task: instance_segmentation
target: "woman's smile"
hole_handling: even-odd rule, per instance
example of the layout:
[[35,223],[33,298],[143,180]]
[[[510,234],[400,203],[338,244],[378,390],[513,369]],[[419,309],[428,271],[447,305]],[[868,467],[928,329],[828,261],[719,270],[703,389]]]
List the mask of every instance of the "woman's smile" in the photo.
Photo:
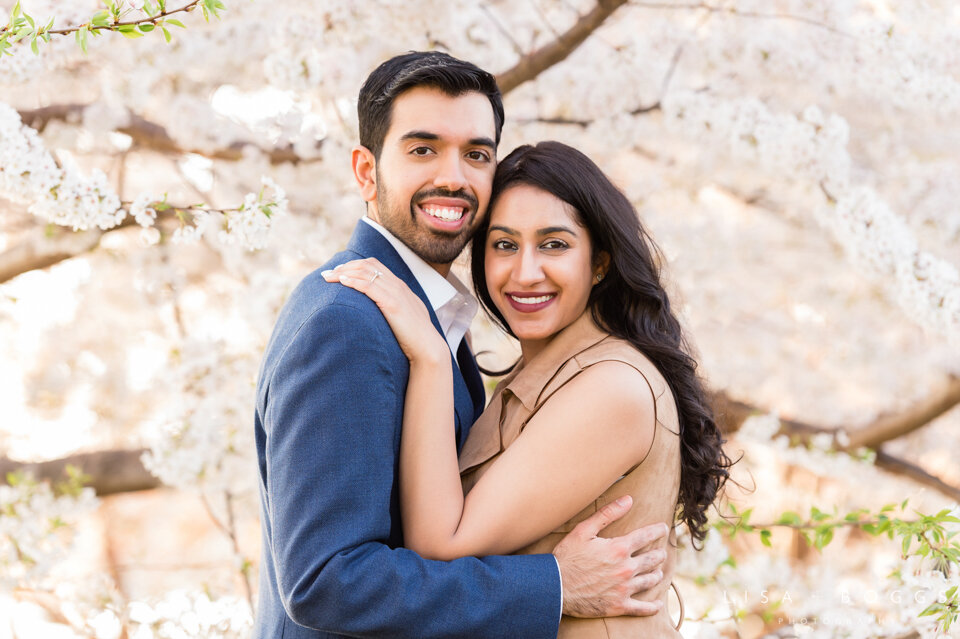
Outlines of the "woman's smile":
[[527,185],[511,186],[499,196],[492,210],[486,244],[485,272],[488,288],[495,304],[520,342],[525,360],[537,353],[556,335],[584,312],[600,265],[594,256],[588,232],[579,222],[577,211],[569,204],[542,189]]

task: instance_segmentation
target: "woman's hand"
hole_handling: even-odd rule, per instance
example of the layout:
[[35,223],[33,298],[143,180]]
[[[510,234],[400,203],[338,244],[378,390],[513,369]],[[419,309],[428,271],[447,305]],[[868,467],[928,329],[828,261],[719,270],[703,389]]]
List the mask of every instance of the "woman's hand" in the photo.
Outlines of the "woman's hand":
[[411,363],[447,364],[450,357],[450,350],[445,340],[435,328],[430,318],[429,312],[420,298],[403,282],[374,257],[347,262],[321,274],[328,282],[338,282],[365,294],[377,304],[391,328],[403,352]]

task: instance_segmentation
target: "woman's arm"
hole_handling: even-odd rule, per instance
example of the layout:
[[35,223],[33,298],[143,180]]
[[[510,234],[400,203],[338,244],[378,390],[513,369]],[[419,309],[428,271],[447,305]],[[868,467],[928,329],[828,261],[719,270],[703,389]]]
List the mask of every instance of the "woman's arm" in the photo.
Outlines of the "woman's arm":
[[654,428],[654,400],[644,379],[635,369],[619,362],[602,362],[585,370],[549,399],[510,447],[499,456],[464,499],[461,492],[452,429],[442,427],[439,396],[430,397],[430,385],[439,381],[441,376],[424,372],[415,385],[408,386],[401,449],[401,488],[405,544],[425,557],[444,560],[473,555],[505,554],[513,552],[543,537],[577,514],[644,457],[652,444]]
[[[462,494],[456,454],[451,358],[448,346],[432,325],[420,299],[376,261],[364,260],[346,264],[329,276],[370,296],[384,313],[411,364],[405,400],[400,461],[401,503],[405,545],[426,558],[441,559],[511,553],[546,535],[578,513],[644,457],[652,444],[655,423],[653,394],[641,373],[621,362],[603,362],[588,368],[551,397],[510,447],[491,466],[466,497]],[[424,330],[424,315],[431,334]]]

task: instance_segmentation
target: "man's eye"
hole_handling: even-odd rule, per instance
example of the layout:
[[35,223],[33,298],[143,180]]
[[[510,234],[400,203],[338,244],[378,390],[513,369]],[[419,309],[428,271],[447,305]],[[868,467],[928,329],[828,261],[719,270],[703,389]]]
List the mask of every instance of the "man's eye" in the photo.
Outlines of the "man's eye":
[[414,148],[411,152],[413,155],[424,156],[432,153],[432,149],[422,146]]
[[489,156],[486,152],[480,151],[472,151],[467,154],[468,158],[475,161],[479,161],[484,162],[489,160]]

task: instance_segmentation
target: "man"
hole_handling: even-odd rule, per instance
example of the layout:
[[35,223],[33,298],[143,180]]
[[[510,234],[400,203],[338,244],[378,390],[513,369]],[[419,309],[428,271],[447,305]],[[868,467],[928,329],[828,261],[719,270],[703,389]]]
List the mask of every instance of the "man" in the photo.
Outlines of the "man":
[[596,538],[597,532],[629,509],[629,502],[613,504],[579,526],[549,555],[465,558],[449,562],[429,561],[404,548],[398,501],[397,468],[408,363],[378,307],[364,295],[343,286],[326,283],[319,272],[355,258],[376,257],[422,298],[436,327],[451,347],[458,447],[484,406],[483,385],[464,335],[477,303],[448,270],[487,210],[503,116],[500,94],[492,75],[442,53],[408,53],[385,62],[369,76],[359,95],[360,146],[352,152],[353,169],[367,207],[367,217],[358,223],[347,249],[303,280],[284,307],[267,348],[258,383],[256,417],[263,541],[256,636],[261,639],[339,637],[555,637],[561,612],[579,616],[652,614],[655,605],[631,598],[632,594],[658,584],[663,551],[630,556],[666,532],[661,524],[615,539]]

